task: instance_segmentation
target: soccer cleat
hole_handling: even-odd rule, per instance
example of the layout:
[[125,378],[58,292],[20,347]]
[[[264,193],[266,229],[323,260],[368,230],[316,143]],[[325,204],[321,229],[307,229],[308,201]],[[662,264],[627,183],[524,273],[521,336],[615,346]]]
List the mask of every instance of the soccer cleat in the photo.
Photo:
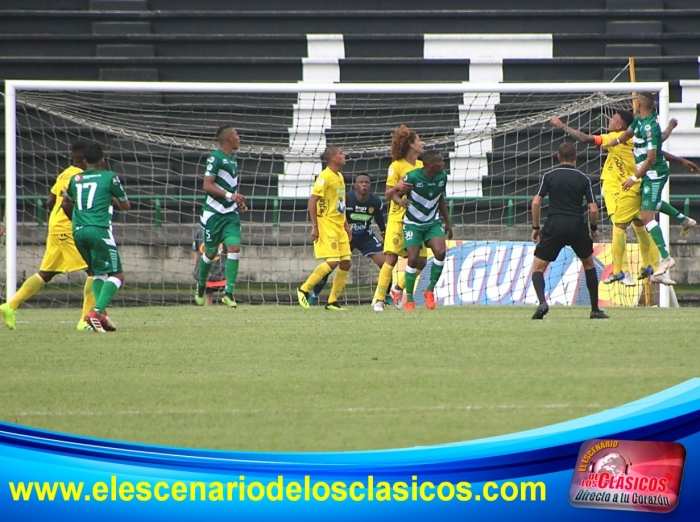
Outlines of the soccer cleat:
[[590,315],[590,319],[609,319],[609,316],[606,314],[601,310],[597,310],[595,311],[591,311]]
[[676,264],[675,260],[670,256],[661,260],[656,271],[652,275],[661,275],[665,273],[670,269],[674,267]]
[[303,307],[304,309],[308,309],[310,308],[308,300],[309,296],[308,292],[301,290],[302,289],[298,287],[296,291],[299,305]]
[[231,298],[226,295],[225,294],[221,301],[225,305],[230,308],[237,308],[237,303],[234,298],[231,297]]
[[404,305],[402,300],[403,294],[403,290],[395,284],[391,289],[390,292],[393,302],[394,306],[398,309],[402,309]]
[[194,297],[195,302],[197,306],[204,306],[205,304],[205,300],[204,291],[200,297],[199,286],[199,284],[198,283],[197,288]]
[[680,235],[683,236],[687,235],[691,229],[697,226],[697,221],[691,218],[688,217],[687,216],[681,224],[681,230]]
[[409,311],[414,311],[415,309],[415,302],[413,301],[407,301],[404,306],[404,310]]
[[333,303],[328,303],[325,307],[326,310],[335,311],[346,311],[347,309],[343,307],[342,307],[336,302],[331,302]]
[[316,305],[318,304],[319,296],[316,296],[312,294],[307,299],[309,305]]
[[107,332],[113,332],[117,330],[116,324],[109,317],[104,310],[100,316],[100,320],[103,327]]
[[385,307],[385,305],[384,301],[378,300],[373,304],[373,311],[378,312],[383,312]]
[[106,333],[106,331],[102,325],[100,317],[93,308],[83,319],[92,327],[92,330],[96,333]]
[[653,267],[649,264],[646,268],[640,269],[640,272],[637,278],[638,280],[642,280],[649,277],[653,275],[654,271]]
[[652,275],[650,278],[650,282],[655,283],[663,284],[668,286],[672,286],[676,285],[676,281],[670,278],[670,277],[667,273],[660,275]]
[[81,319],[77,325],[77,330],[80,331],[92,331],[92,327],[83,319]]
[[634,287],[638,284],[637,283],[629,272],[623,272],[624,276],[624,277],[621,282],[625,286],[630,287]]
[[623,272],[619,272],[618,274],[612,273],[605,279],[603,281],[604,284],[611,284],[618,281],[622,281],[626,277],[625,276]]
[[535,312],[532,317],[533,320],[542,320],[549,310],[549,306],[546,302],[541,304],[540,304]]
[[11,330],[16,330],[16,311],[10,307],[8,303],[3,303],[5,304],[0,305],[0,315],[2,315],[4,323],[7,328]]
[[434,295],[434,292],[429,290],[424,291],[425,304],[428,309],[434,309],[436,306]]

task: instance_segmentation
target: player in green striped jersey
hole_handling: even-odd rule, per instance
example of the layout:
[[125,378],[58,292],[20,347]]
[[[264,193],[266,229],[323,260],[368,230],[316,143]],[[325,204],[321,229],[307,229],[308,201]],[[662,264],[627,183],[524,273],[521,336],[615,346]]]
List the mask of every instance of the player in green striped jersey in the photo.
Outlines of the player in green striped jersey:
[[689,230],[698,224],[695,220],[684,215],[667,202],[662,201],[662,192],[669,175],[669,169],[662,150],[662,134],[655,108],[655,99],[653,93],[643,92],[637,96],[639,113],[626,131],[616,139],[611,141],[609,146],[616,146],[633,137],[634,147],[633,151],[637,169],[636,174],[627,179],[622,185],[623,190],[628,190],[637,183],[641,183],[642,202],[641,207],[641,220],[657,246],[662,259],[653,275],[658,277],[676,265],[675,260],[670,256],[660,227],[655,218],[658,211],[680,220],[682,236],[687,234]]
[[227,253],[226,268],[226,288],[222,302],[231,308],[236,308],[237,304],[234,297],[235,285],[238,273],[241,238],[241,230],[239,213],[247,211],[245,197],[239,193],[238,161],[235,152],[240,146],[240,138],[236,130],[230,125],[223,125],[218,128],[217,135],[219,148],[211,153],[207,159],[203,185],[206,196],[200,219],[204,252],[200,260],[198,284],[194,302],[199,306],[204,306],[206,286],[213,261],[218,256],[219,243],[224,243]]
[[[436,307],[433,290],[442,273],[446,251],[445,235],[451,240],[453,233],[445,197],[447,181],[444,161],[440,153],[428,150],[423,156],[423,167],[410,171],[402,181],[411,185],[409,190],[394,193],[392,200],[398,205],[406,209],[403,222],[404,246],[407,252],[406,283],[407,302],[405,306],[405,310],[414,310],[415,306],[413,294],[415,286],[421,248],[424,244],[432,250],[434,256],[430,273],[430,281],[424,294],[427,308],[432,309]],[[440,222],[440,215],[444,221],[444,229]],[[407,199],[401,199],[405,193]]]
[[119,179],[114,172],[104,170],[105,161],[102,149],[98,144],[91,144],[84,150],[84,157],[87,169],[71,178],[62,201],[62,207],[66,215],[72,222],[73,235],[76,247],[87,265],[88,275],[93,276],[93,291],[96,301],[95,307],[83,318],[97,334],[116,330],[115,326],[106,314],[106,310],[124,280],[119,252],[112,231],[113,204],[117,204],[122,211],[130,210],[130,204]]

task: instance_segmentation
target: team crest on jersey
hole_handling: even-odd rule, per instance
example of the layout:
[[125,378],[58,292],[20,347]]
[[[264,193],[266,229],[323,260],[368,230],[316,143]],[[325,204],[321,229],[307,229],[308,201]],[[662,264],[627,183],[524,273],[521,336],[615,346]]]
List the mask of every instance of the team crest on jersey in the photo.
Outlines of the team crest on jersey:
[[375,207],[369,207],[367,210],[368,213],[373,214],[375,209],[373,208]]
[[75,181],[78,182],[82,180],[82,176],[79,174],[75,176]]

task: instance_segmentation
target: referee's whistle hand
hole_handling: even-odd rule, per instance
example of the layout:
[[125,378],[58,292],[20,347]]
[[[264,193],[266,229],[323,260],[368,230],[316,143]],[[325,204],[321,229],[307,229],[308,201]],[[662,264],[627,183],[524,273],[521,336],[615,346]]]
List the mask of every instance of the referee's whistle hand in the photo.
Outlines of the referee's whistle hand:
[[533,242],[537,243],[539,239],[540,234],[540,230],[538,229],[534,229],[536,230],[532,230],[532,235],[531,237]]
[[593,231],[590,231],[590,235],[591,239],[596,239],[598,236],[599,235],[599,231],[597,230]]

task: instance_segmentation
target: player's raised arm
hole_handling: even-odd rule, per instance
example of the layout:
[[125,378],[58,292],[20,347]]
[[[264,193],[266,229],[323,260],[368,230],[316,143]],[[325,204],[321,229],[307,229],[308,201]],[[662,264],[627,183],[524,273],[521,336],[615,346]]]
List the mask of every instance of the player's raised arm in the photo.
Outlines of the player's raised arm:
[[672,132],[677,126],[678,125],[678,121],[676,118],[672,118],[669,122],[665,130],[663,131],[662,136],[662,142],[665,142],[668,138]]
[[579,141],[586,143],[595,143],[595,136],[587,134],[575,129],[565,125],[560,119],[556,117],[552,117],[549,122],[554,126],[562,130],[571,136]]

